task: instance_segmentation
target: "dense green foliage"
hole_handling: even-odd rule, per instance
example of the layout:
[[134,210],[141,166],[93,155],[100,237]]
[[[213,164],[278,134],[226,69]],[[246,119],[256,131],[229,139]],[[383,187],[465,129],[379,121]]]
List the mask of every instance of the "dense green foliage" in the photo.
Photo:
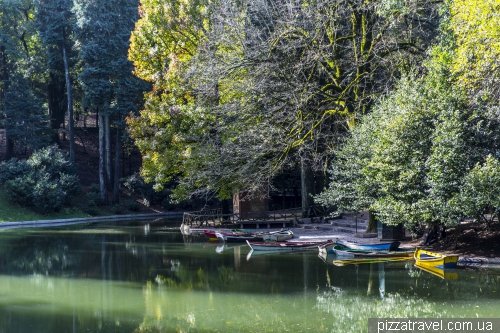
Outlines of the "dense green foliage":
[[[487,40],[483,35],[490,27],[489,17],[497,11],[499,3],[492,1],[483,6],[475,7],[475,3],[455,1],[445,8],[440,41],[432,50],[430,59],[426,63],[426,73],[420,76],[413,74],[401,79],[396,89],[377,103],[372,114],[365,117],[360,125],[351,132],[330,168],[332,177],[329,189],[316,198],[319,203],[338,206],[338,211],[368,209],[374,211],[384,223],[394,224],[404,223],[407,228],[416,231],[424,224],[440,224],[454,226],[466,217],[489,223],[498,218],[500,205],[497,201],[496,185],[500,180],[498,170],[500,152],[498,87],[496,71],[485,72],[484,67],[491,69],[495,60],[489,61],[491,52],[495,52],[495,45],[490,49],[476,44]],[[462,53],[472,49],[478,62],[474,67],[466,71]],[[482,15],[475,15],[470,27],[464,26],[462,11],[470,11],[477,14],[478,7],[482,9]],[[479,29],[474,24],[485,25]],[[467,38],[462,34],[467,29]],[[459,11],[460,15],[449,15]]]
[[[81,45],[79,52],[83,65],[79,78],[85,93],[84,106],[98,111],[99,119],[99,151],[100,161],[99,165],[100,193],[102,202],[108,202],[108,191],[113,193],[113,203],[118,203],[119,199],[118,189],[119,157],[121,150],[121,140],[125,115],[137,111],[137,98],[142,92],[143,87],[140,80],[132,74],[132,65],[127,58],[129,45],[130,33],[137,18],[137,0],[98,0],[90,1],[74,0],[74,9],[77,25],[77,37]],[[111,134],[114,130],[116,139],[115,148],[114,167],[111,152]]]
[[75,168],[66,155],[54,146],[49,147],[36,151],[32,154],[28,160],[17,160],[15,158],[0,164],[0,173],[2,176],[1,180],[4,185],[6,193],[12,201],[25,206],[32,206],[38,211],[45,214],[60,210],[65,203],[67,203],[71,196],[76,193],[79,187],[79,180],[75,173]]
[[42,88],[37,83],[44,78],[40,72],[44,58],[43,47],[40,43],[32,18],[34,13],[31,1],[21,0],[7,0],[0,2],[0,111],[1,125],[6,131],[7,140],[6,153],[7,158],[12,157],[16,151],[22,151],[26,149],[36,149],[47,144],[50,133],[48,125],[48,118],[42,107],[42,100],[37,96]]
[[[138,17],[138,0],[94,1],[60,0],[5,0],[0,3],[0,126],[2,137],[6,142],[6,150],[2,157],[9,159],[18,155],[27,156],[36,150],[54,143],[61,144],[61,134],[65,140],[68,133],[70,159],[75,159],[75,144],[74,123],[78,117],[94,114],[103,117],[100,158],[103,162],[101,194],[103,201],[108,201],[108,193],[113,193],[113,203],[118,201],[118,190],[119,166],[122,140],[127,138],[124,119],[126,115],[136,113],[142,103],[142,95],[146,87],[142,81],[132,74],[133,66],[127,58],[131,32]],[[116,139],[113,150],[111,143],[111,131]]]
[[79,209],[75,207],[63,207],[60,211],[49,214],[43,214],[14,203],[7,197],[3,185],[0,189],[0,222],[15,222],[24,221],[45,220],[54,219],[77,218],[86,217],[89,215],[84,213]]

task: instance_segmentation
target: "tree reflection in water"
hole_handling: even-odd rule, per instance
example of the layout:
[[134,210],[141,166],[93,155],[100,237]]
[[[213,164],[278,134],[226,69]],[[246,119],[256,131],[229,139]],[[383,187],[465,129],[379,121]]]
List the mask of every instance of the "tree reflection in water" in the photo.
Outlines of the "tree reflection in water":
[[458,281],[447,281],[414,267],[412,262],[337,266],[329,265],[318,259],[316,253],[302,253],[257,255],[245,260],[250,249],[246,246],[232,247],[209,244],[197,239],[184,239],[180,232],[168,232],[162,224],[151,223],[145,234],[144,224],[139,222],[131,224],[78,226],[68,228],[19,230],[0,233],[0,296],[0,326],[7,332],[32,333],[27,322],[36,323],[38,333],[49,333],[94,331],[99,332],[248,332],[262,331],[287,332],[321,331],[326,332],[364,331],[369,317],[408,317],[497,316],[500,282],[499,271],[494,269],[464,269],[458,271]]

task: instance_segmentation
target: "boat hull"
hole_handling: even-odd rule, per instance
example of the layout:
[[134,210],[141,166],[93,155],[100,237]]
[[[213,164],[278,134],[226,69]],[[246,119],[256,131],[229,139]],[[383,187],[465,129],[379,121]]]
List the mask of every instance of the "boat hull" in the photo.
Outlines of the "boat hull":
[[340,245],[335,245],[332,249],[339,258],[347,258],[351,259],[360,258],[411,258],[415,252],[411,250],[391,251],[380,251],[360,250],[356,250],[347,248]]
[[253,251],[292,251],[309,250],[313,250],[317,249],[318,245],[326,243],[327,242],[258,242],[246,241]]
[[222,242],[231,243],[240,242],[244,242],[248,240],[251,241],[262,241],[262,236],[259,236],[251,234],[225,235],[227,234],[216,233],[217,239]]
[[322,254],[335,254],[335,252],[333,249],[334,246],[339,245],[338,243],[334,242],[329,242],[325,244],[323,244],[318,246],[319,253]]
[[400,242],[396,241],[389,243],[362,244],[349,242],[338,240],[337,239],[337,243],[351,249],[360,250],[384,251],[394,251],[398,249],[400,244],[402,244]]
[[443,269],[450,268],[456,268],[459,255],[446,255],[421,249],[417,249],[414,253],[414,257],[416,265],[423,267],[432,268],[430,267],[435,267]]
[[224,231],[208,230],[204,230],[204,234],[208,237],[209,240],[218,240],[222,242],[245,242],[246,240],[257,241],[265,241],[264,237],[269,237],[270,240],[276,239],[278,241],[282,241],[288,239],[293,238],[293,232],[287,229],[280,229],[282,230],[267,232],[259,232],[249,233],[238,231]]

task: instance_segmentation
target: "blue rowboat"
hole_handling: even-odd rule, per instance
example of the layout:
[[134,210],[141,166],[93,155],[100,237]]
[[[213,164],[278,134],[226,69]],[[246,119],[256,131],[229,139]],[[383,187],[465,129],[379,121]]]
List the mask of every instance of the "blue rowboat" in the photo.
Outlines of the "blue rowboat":
[[308,250],[312,250],[317,249],[319,245],[327,243],[326,241],[320,242],[305,241],[289,242],[260,242],[246,241],[253,251],[285,251]]
[[363,250],[353,249],[347,248],[342,245],[335,245],[333,248],[334,253],[340,258],[352,258],[350,259],[357,258],[409,258],[409,259],[413,256],[414,252],[413,250],[403,250],[387,251],[383,251]]
[[360,250],[383,251],[394,251],[398,249],[401,243],[397,241],[392,242],[388,243],[384,243],[364,244],[356,243],[338,240],[337,238],[336,243],[342,245],[351,249]]

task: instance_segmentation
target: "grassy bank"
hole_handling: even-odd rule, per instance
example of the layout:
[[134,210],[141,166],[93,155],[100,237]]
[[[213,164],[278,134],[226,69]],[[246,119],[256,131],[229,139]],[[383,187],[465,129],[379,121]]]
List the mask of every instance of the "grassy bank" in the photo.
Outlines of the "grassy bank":
[[91,216],[76,208],[63,208],[60,212],[51,214],[43,215],[33,211],[28,208],[18,205],[9,201],[7,196],[4,191],[5,190],[0,186],[0,222],[12,222],[25,221],[38,220],[61,219],[69,218],[86,217]]

